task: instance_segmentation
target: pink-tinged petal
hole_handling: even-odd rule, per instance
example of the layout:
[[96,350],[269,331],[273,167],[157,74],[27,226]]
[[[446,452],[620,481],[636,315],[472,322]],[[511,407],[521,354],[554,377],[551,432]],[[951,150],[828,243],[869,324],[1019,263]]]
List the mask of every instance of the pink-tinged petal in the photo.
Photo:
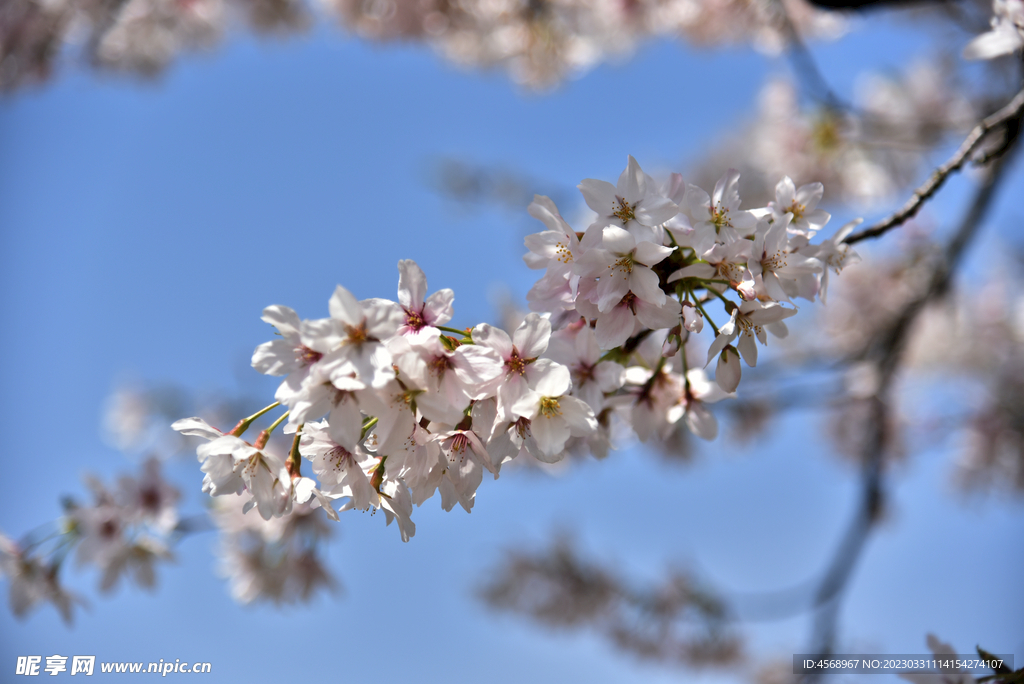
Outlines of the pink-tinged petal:
[[789,332],[788,328],[784,322],[779,321],[765,325],[765,328],[775,336],[781,339],[787,338]]
[[641,300],[636,301],[636,316],[640,323],[649,328],[654,330],[674,327],[680,323],[681,307],[678,301],[666,297],[664,305],[659,308]]
[[598,343],[603,349],[609,349],[621,346],[633,333],[637,322],[629,307],[620,304],[598,317],[595,332]]
[[615,186],[606,181],[594,179],[585,179],[577,186],[584,198],[589,208],[598,214],[600,221],[604,221],[610,214],[613,202],[617,202]]
[[817,182],[801,186],[797,191],[795,197],[796,202],[807,210],[814,210],[823,196],[824,190],[823,183]]
[[756,367],[758,351],[755,339],[752,335],[744,334],[740,336],[737,347],[744,361],[751,367]]
[[858,218],[842,226],[831,239],[830,241],[835,245],[842,243],[849,234],[858,226],[863,222],[863,219]]
[[978,36],[969,43],[963,50],[963,58],[968,59],[991,59],[998,56],[1009,54],[1013,52],[1024,45],[1024,39],[1017,28],[1010,22],[1003,22],[996,26],[993,30]]
[[453,306],[454,294],[451,289],[445,288],[429,296],[426,300],[423,311],[423,318],[426,323],[433,326],[442,325],[450,321],[453,315]]
[[587,325],[577,333],[574,343],[574,348],[575,354],[578,360],[584,363],[593,364],[597,362],[601,354],[594,331]]
[[691,237],[691,245],[695,252],[700,257],[705,257],[709,251],[715,247],[717,237],[713,225],[708,222],[704,222],[695,226],[694,233]]
[[578,313],[589,321],[594,321],[601,315],[596,305],[591,301],[581,295],[575,300],[575,308]]
[[471,337],[475,344],[482,345],[495,350],[503,360],[511,356],[513,343],[511,339],[505,331],[485,323],[477,325],[472,331]]
[[626,200],[629,204],[633,205],[639,201],[644,197],[646,186],[646,181],[643,172],[635,159],[630,155],[628,158],[627,166],[620,176],[617,185],[617,195]]
[[593,378],[601,392],[609,392],[619,388],[623,385],[625,378],[625,368],[619,363],[612,361],[603,361],[594,365],[593,374]]
[[664,226],[681,246],[689,246],[689,241],[693,233],[694,229],[689,219],[685,214],[679,213],[665,222]]
[[568,238],[564,233],[552,231],[546,231],[527,235],[524,239],[524,244],[530,252],[523,259],[533,268],[539,268],[531,265],[530,257],[536,257],[536,261],[543,261],[546,266],[546,261],[558,256],[560,247],[564,248],[568,243]]
[[592,408],[586,403],[576,398],[569,396],[559,398],[559,409],[570,430],[571,436],[584,437],[591,435],[597,431],[598,425]]
[[441,423],[450,425],[456,423],[461,419],[463,410],[469,405],[469,397],[464,397],[460,403],[454,403],[452,397],[442,394],[427,393],[420,394],[417,398],[417,407],[422,415],[432,422]]
[[490,382],[503,373],[503,361],[495,350],[477,345],[464,345],[455,350],[452,359],[455,373],[460,380],[467,385],[478,385]]
[[277,339],[258,346],[254,351],[251,363],[252,367],[260,373],[275,376],[286,375],[300,368],[301,364],[296,354],[296,344],[286,339]]
[[424,302],[427,286],[427,280],[425,274],[415,261],[408,259],[398,261],[398,267],[400,274],[398,289],[398,300],[402,307],[411,311],[418,311]]
[[[795,308],[789,308],[777,305],[771,305],[761,308],[753,308],[744,314],[748,320],[755,325],[759,325],[764,326],[796,315],[797,311]],[[745,308],[751,306],[751,304],[744,304]]]
[[663,306],[667,297],[660,287],[658,276],[650,268],[634,266],[628,280],[628,288],[639,298],[656,307]]
[[731,334],[726,334],[724,325],[719,334],[712,343],[709,349],[707,360],[705,366],[709,365],[712,359],[717,355],[728,345],[735,339],[735,333]]
[[551,324],[549,319],[543,318],[538,313],[529,313],[524,321],[515,332],[513,336],[513,343],[522,358],[535,358],[540,356],[547,348],[551,332]]
[[176,421],[171,425],[172,429],[185,435],[202,437],[209,440],[216,440],[224,434],[208,425],[203,419],[196,417],[191,417]]
[[498,476],[498,470],[493,462],[489,453],[479,437],[474,431],[471,430],[462,432],[467,438],[474,453],[487,470],[495,475],[496,480]]
[[649,242],[642,242],[637,244],[634,253],[634,260],[649,267],[660,262],[671,254],[677,248],[663,246]]
[[742,238],[749,234],[755,232],[758,220],[756,215],[748,211],[731,210],[729,217],[730,221],[733,227]]
[[714,277],[716,272],[712,265],[705,263],[695,263],[678,270],[672,273],[666,281],[669,283],[686,278],[692,278],[709,279]]
[[328,433],[332,440],[350,451],[354,451],[356,444],[360,441],[362,430],[362,415],[358,404],[354,396],[349,395],[333,406],[328,419]]
[[718,431],[717,418],[700,402],[694,402],[687,410],[685,416],[685,421],[688,429],[697,436],[708,441],[712,441],[717,437]]
[[733,211],[739,208],[740,204],[740,198],[738,192],[738,181],[741,174],[735,169],[728,169],[719,180],[716,184],[712,198],[716,205],[720,205],[724,208]]
[[338,285],[329,302],[329,309],[331,318],[338,320],[350,326],[354,327],[360,324],[363,318],[363,310],[359,303],[350,291],[340,285]]
[[530,251],[529,251],[523,255],[523,260],[527,267],[533,270],[546,269],[550,261],[550,257],[535,253],[528,241],[526,245]]
[[525,418],[531,421],[539,413],[542,396],[539,392],[528,390],[518,398],[510,407],[511,415]]
[[786,302],[790,301],[788,295],[782,287],[778,277],[774,272],[766,272],[762,274],[762,283],[766,292],[769,297],[778,302]]
[[635,214],[636,220],[645,225],[650,226],[657,226],[671,219],[679,213],[679,208],[677,204],[666,198],[659,196],[653,195],[645,198],[635,210]]
[[589,251],[600,247],[603,236],[603,229],[600,224],[596,223],[588,227],[578,245],[578,252],[585,253]]
[[775,191],[776,195],[776,200],[779,212],[785,212],[791,207],[796,197],[796,188],[794,183],[789,176],[784,176],[782,180],[777,184]]
[[603,228],[602,233],[601,249],[605,250],[609,253],[617,255],[629,254],[636,246],[636,239],[625,229],[613,226]]
[[556,206],[552,200],[546,196],[536,195],[528,208],[528,213],[535,218],[543,222],[549,230],[564,235],[571,233],[571,228],[561,216]]
[[629,291],[631,278],[629,274],[623,273],[617,269],[607,271],[597,284],[597,304],[599,311],[605,312],[616,306]]
[[[601,277],[607,273],[608,269],[617,259],[608,251],[604,249],[593,249],[588,251],[581,256],[574,262],[573,273],[580,276],[590,278]],[[624,233],[627,231],[620,231]]]
[[532,391],[529,386],[525,377],[517,374],[512,374],[498,387],[498,403],[502,419],[510,422],[515,420],[515,415],[519,415],[514,412],[513,408],[521,399]]
[[275,327],[283,335],[287,338],[297,336],[300,325],[300,321],[298,316],[295,311],[286,306],[280,305],[272,305],[263,310],[262,320]]
[[305,503],[314,496],[314,490],[317,489],[315,481],[310,478],[304,477],[299,477],[293,483],[293,494],[295,502],[301,504]]
[[311,503],[311,507],[315,509],[320,506],[332,521],[339,522],[340,518],[338,513],[334,508],[330,499],[318,489],[314,489],[315,500]]
[[693,219],[699,222],[709,220],[711,215],[711,198],[705,191],[697,186],[691,184],[687,186],[686,199],[686,204]]
[[549,359],[539,359],[527,368],[527,377],[530,387],[543,396],[556,397],[568,393],[571,386],[571,375],[569,369],[565,366]]
[[831,218],[831,214],[823,210],[816,209],[804,213],[803,218],[813,229],[820,230],[823,226],[829,222]]
[[687,331],[698,334],[703,330],[704,322],[703,316],[699,310],[690,302],[685,302],[682,306],[681,312],[683,319],[683,326]]
[[538,415],[531,423],[530,427],[532,435],[536,442],[541,454],[534,454],[538,459],[548,463],[552,463],[561,460],[563,449],[571,434],[568,424],[558,416]]
[[663,194],[676,204],[681,205],[684,201],[687,185],[680,173],[670,173],[669,178],[663,189]]
[[741,377],[741,370],[740,357],[737,351],[731,346],[727,346],[720,355],[716,369],[715,380],[722,390],[729,393],[734,392],[739,384]]
[[404,312],[397,303],[383,298],[371,298],[360,302],[361,307],[366,321],[366,331],[369,336],[379,340],[383,340],[396,334],[399,326],[404,322],[405,316]]

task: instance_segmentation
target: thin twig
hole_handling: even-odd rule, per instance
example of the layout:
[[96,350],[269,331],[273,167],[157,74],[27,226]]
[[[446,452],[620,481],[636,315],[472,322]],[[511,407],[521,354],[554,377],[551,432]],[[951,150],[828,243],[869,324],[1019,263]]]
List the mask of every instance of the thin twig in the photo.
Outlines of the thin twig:
[[[1006,176],[1003,172],[1008,156],[1004,155],[988,168],[983,183],[978,189],[954,236],[950,240],[932,271],[928,287],[922,294],[906,305],[898,318],[867,352],[866,357],[873,361],[878,372],[879,386],[872,400],[872,411],[867,423],[867,437],[864,441],[861,503],[818,589],[814,602],[819,608],[814,624],[811,653],[831,654],[834,648],[841,596],[859,559],[883,508],[885,484],[884,475],[884,455],[890,439],[888,419],[891,389],[913,324],[927,305],[945,294],[969,243],[977,233],[990,207],[1000,180]],[[1017,97],[1021,102],[1017,109],[1024,109],[1024,91]],[[814,681],[818,677],[809,674],[804,681]]]
[[970,156],[984,139],[996,128],[1007,125],[1019,119],[1024,111],[1024,90],[1021,90],[1010,102],[1001,109],[980,122],[970,133],[953,156],[944,164],[936,169],[925,183],[916,189],[910,199],[896,212],[876,224],[849,235],[844,242],[850,244],[879,236],[902,224],[917,214],[922,205],[939,190],[949,176],[962,168]]
[[821,100],[827,108],[834,110],[848,110],[852,108],[837,96],[828,83],[795,26],[782,0],[775,0],[770,6],[773,10],[786,39],[786,52],[798,77],[817,99]]

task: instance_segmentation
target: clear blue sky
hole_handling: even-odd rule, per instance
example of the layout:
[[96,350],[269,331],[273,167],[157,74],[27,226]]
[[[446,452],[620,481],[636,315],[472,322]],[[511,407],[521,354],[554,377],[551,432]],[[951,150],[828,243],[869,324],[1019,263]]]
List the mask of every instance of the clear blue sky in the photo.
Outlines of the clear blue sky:
[[[538,181],[537,193],[563,192],[587,176],[615,180],[631,153],[647,168],[677,168],[750,112],[763,77],[786,67],[747,50],[695,53],[671,42],[650,46],[622,65],[603,67],[551,94],[524,95],[500,73],[460,72],[419,47],[369,46],[324,29],[304,40],[262,43],[237,37],[210,54],[183,59],[155,84],[75,72],[0,102],[0,306],[7,325],[2,354],[5,488],[0,501],[0,528],[14,537],[59,514],[59,493],[85,494],[80,475],[89,470],[109,479],[133,465],[99,439],[101,404],[120,377],[179,384],[198,392],[250,389],[271,395],[274,385],[245,370],[252,347],[270,337],[259,311],[271,303],[289,304],[305,317],[321,317],[336,283],[362,297],[395,295],[398,259],[416,258],[434,288],[455,289],[455,326],[496,319],[492,295],[505,287],[520,301],[536,276],[522,265],[522,236],[537,229],[528,216],[485,209],[468,215],[431,192],[423,174],[438,155],[515,167]],[[821,570],[856,504],[856,472],[832,457],[814,415],[796,413],[781,423],[777,436],[738,452],[717,441],[690,467],[669,467],[639,447],[576,468],[561,478],[516,474],[482,485],[473,514],[443,513],[434,499],[416,511],[417,537],[407,545],[377,517],[344,514],[328,556],[345,594],[287,610],[237,606],[214,571],[214,535],[198,535],[180,544],[177,564],[162,568],[156,595],[122,587],[113,597],[98,596],[94,572],[71,572],[68,583],[93,603],[68,630],[48,606],[21,622],[0,612],[0,679],[7,681],[17,655],[94,654],[99,661],[210,660],[218,683],[321,676],[348,681],[673,681],[688,676],[617,653],[593,635],[553,633],[518,618],[490,614],[471,594],[507,547],[545,544],[555,529],[572,531],[585,552],[641,577],[654,577],[671,564],[693,567],[725,590],[754,590],[788,586]],[[872,539],[853,580],[841,619],[843,644],[861,652],[920,653],[929,630],[968,653],[976,643],[1024,658],[1023,507],[1007,500],[965,503],[949,493],[949,451],[920,452],[894,479],[894,516]],[[862,66],[896,67],[924,41],[907,24],[861,32],[821,50],[826,70],[844,90]],[[750,649],[757,657],[787,657],[805,647],[809,621],[804,618],[749,626]],[[205,505],[194,459],[171,465],[187,514]],[[1004,200],[997,217],[1020,216]],[[1019,169],[1004,192],[1022,188]]]

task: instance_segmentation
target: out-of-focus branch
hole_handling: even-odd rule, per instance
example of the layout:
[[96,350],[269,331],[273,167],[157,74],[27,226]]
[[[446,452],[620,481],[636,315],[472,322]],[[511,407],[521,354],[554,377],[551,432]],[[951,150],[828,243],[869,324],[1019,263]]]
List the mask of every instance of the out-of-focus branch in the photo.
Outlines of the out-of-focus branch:
[[826,80],[792,20],[782,0],[775,0],[769,7],[786,40],[786,53],[792,64],[794,71],[807,88],[830,109],[849,109],[849,105],[840,100]]
[[[982,120],[969,134],[953,156],[949,160],[934,171],[927,181],[917,188],[909,200],[897,211],[874,225],[851,234],[845,239],[845,244],[852,244],[867,239],[877,237],[902,224],[917,214],[923,204],[937,192],[951,174],[961,169],[971,155],[991,132],[1000,127],[1007,127],[1009,135],[1007,140],[997,151],[999,155],[1004,154],[1018,134],[1020,120],[1024,110],[1024,90],[1021,90],[1008,104],[998,111]],[[986,155],[983,161],[990,161],[993,155]]]
[[739,655],[739,643],[730,627],[724,603],[680,572],[672,572],[660,582],[635,585],[622,579],[613,572],[580,557],[566,537],[555,540],[549,549],[536,552],[509,552],[497,573],[480,590],[480,597],[493,608],[524,615],[553,628],[588,628],[596,631],[619,648],[645,658],[694,666],[729,664]]
[[[871,532],[883,509],[885,485],[884,474],[884,456],[890,441],[889,407],[893,383],[914,322],[929,303],[945,294],[968,245],[982,224],[1003,174],[1010,149],[1016,140],[1010,140],[1004,155],[994,161],[988,170],[957,230],[933,268],[928,288],[905,306],[899,317],[865,349],[864,358],[874,364],[878,377],[878,388],[870,400],[872,409],[866,422],[867,434],[862,451],[862,492],[860,505],[819,586],[814,602],[819,609],[815,622],[810,653],[831,654],[834,646],[839,610],[839,597],[847,585]],[[1024,90],[1004,110],[1013,111],[1018,118],[1024,110]],[[978,134],[978,139],[984,136],[997,122]],[[966,158],[969,151],[964,153],[960,163]]]

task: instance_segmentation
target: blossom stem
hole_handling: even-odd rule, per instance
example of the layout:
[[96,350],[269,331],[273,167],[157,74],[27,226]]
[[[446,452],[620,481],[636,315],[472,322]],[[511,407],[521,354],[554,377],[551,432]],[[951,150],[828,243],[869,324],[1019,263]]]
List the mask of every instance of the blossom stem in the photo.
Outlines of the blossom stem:
[[286,465],[290,475],[294,478],[301,477],[301,457],[299,450],[300,438],[304,424],[300,424],[294,437],[288,459]]
[[442,331],[456,334],[461,335],[466,338],[470,338],[470,332],[467,330],[461,330],[445,326],[434,326],[438,329]]
[[267,443],[272,432],[283,422],[288,418],[290,411],[287,411],[267,428],[260,433],[254,445],[255,448],[260,449],[266,446]]
[[362,440],[371,429],[376,425],[378,421],[378,417],[374,417],[369,419],[363,424],[362,429],[360,440]]
[[251,425],[258,418],[277,407],[280,406],[280,402],[274,402],[274,403],[264,408],[250,416],[240,421],[228,434],[237,437],[242,435]]
[[707,290],[715,295],[721,299],[726,303],[728,312],[728,305],[733,305],[733,303],[721,293],[716,290],[712,288],[707,288]]

